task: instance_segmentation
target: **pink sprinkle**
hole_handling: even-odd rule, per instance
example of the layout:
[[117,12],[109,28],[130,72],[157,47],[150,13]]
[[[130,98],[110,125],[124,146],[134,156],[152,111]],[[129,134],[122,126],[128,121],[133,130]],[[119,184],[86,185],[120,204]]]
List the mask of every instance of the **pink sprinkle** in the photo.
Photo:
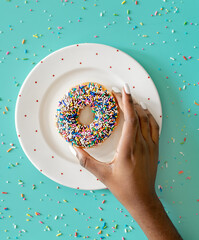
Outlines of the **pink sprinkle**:
[[193,57],[190,56],[187,58],[191,59]]
[[129,16],[128,18],[129,22],[131,20]]
[[100,207],[99,208],[100,210],[104,210]]
[[157,15],[158,11],[157,12],[156,10],[155,15]]
[[103,200],[102,203],[103,205],[105,202],[105,200]]
[[29,10],[32,11],[32,9]]
[[57,27],[58,29],[62,29],[64,27]]
[[93,37],[98,38],[98,36],[96,35]]
[[6,55],[9,55],[10,54],[9,50],[7,53],[6,51]]
[[43,224],[42,220],[41,222],[40,220],[39,223]]

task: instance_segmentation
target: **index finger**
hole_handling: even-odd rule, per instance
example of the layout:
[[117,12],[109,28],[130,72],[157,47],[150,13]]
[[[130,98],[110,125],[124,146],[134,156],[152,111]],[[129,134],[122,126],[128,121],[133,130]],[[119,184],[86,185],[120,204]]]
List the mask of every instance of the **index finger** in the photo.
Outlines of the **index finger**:
[[122,134],[119,142],[117,150],[119,153],[119,151],[126,152],[128,155],[128,150],[133,148],[135,143],[135,139],[139,122],[137,114],[134,108],[133,99],[130,92],[130,88],[129,88],[128,84],[125,84],[123,89],[122,96],[123,108],[124,118],[124,122],[122,130]]

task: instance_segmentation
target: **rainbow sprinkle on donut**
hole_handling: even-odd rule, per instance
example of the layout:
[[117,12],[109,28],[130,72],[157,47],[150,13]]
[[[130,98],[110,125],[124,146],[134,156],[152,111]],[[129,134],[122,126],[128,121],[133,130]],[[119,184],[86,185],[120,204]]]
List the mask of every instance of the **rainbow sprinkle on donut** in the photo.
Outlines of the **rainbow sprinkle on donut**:
[[[87,148],[95,146],[102,142],[109,137],[117,124],[119,112],[119,108],[117,104],[113,95],[103,86],[97,83],[85,83],[72,88],[63,98],[59,103],[56,116],[56,123],[58,131],[64,138],[68,142],[69,142],[78,147]],[[84,109],[87,106],[91,106],[92,111],[95,115],[93,122],[88,125],[83,125],[78,121],[78,117],[80,113],[80,110]]]

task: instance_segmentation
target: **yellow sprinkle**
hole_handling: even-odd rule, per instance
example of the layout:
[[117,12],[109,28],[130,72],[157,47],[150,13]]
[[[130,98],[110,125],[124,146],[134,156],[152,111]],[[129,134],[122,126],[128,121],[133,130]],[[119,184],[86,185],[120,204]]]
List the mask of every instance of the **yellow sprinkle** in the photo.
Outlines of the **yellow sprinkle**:
[[63,234],[61,233],[60,233],[55,236],[61,236]]
[[94,229],[98,229],[100,227],[98,226]]
[[26,221],[31,221],[28,219],[26,219]]
[[159,34],[159,32],[156,33]]
[[126,2],[127,1],[123,1],[122,4],[125,4]]
[[23,45],[25,43],[25,39],[23,39],[22,42]]
[[109,234],[106,234],[106,236],[109,236]]
[[28,216],[32,216],[30,214],[26,214]]
[[140,25],[143,26],[143,24],[144,23],[140,22]]
[[67,202],[67,200],[64,200],[62,201]]
[[5,110],[8,111],[8,109],[5,105]]
[[148,37],[148,35],[142,35],[142,37]]
[[38,38],[38,36],[36,35],[34,35],[32,36]]

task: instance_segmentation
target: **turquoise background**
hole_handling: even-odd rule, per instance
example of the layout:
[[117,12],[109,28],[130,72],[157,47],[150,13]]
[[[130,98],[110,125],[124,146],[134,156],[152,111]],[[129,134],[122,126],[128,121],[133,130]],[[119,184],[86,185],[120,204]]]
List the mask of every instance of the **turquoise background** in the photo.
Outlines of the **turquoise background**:
[[[0,0],[0,144],[0,160],[0,239],[20,239],[31,240],[56,239],[56,234],[61,233],[60,239],[76,239],[73,235],[77,232],[80,239],[102,239],[120,240],[123,236],[125,240],[138,239],[147,239],[142,231],[125,209],[108,190],[90,191],[76,190],[61,186],[45,177],[32,165],[23,152],[17,139],[14,120],[15,106],[18,93],[23,82],[29,72],[39,61],[50,53],[65,46],[77,43],[90,42],[107,44],[120,49],[129,54],[142,64],[151,76],[159,92],[163,108],[163,126],[160,142],[159,164],[156,185],[156,190],[168,214],[184,239],[194,240],[199,239],[199,173],[199,159],[198,155],[199,139],[199,106],[195,105],[193,101],[199,102],[199,51],[198,16],[199,2],[194,0],[182,1],[138,0],[138,5],[133,1],[128,0],[122,6],[121,1],[107,0],[85,1],[81,0],[67,1],[44,0],[32,1],[12,0],[8,1]],[[7,154],[11,142],[17,147]],[[103,229],[101,234],[97,234],[106,221],[107,228]],[[162,185],[162,192],[158,189],[158,185]],[[21,199],[21,193],[25,196],[26,200]],[[52,231],[45,231],[47,225]],[[36,216],[34,212],[39,212],[41,216]],[[128,24],[127,15],[131,18]],[[102,207],[103,211],[99,211],[98,207]],[[10,111],[5,111],[5,105]],[[22,46],[22,39],[26,40]],[[99,17],[102,11],[104,16]],[[130,14],[126,15],[129,8]],[[20,179],[24,184],[19,184]],[[113,16],[114,12],[119,16]],[[178,171],[184,171],[180,175]],[[1,192],[9,192],[3,195]],[[77,212],[72,208],[78,208]],[[117,230],[113,228],[117,224]],[[36,33],[38,38],[33,37]],[[103,199],[107,201],[102,204]],[[100,229],[95,229],[98,225]],[[128,229],[127,234],[124,229]],[[157,10],[158,14],[154,16]],[[133,227],[132,231],[129,226]],[[110,236],[106,236],[107,232]]]

